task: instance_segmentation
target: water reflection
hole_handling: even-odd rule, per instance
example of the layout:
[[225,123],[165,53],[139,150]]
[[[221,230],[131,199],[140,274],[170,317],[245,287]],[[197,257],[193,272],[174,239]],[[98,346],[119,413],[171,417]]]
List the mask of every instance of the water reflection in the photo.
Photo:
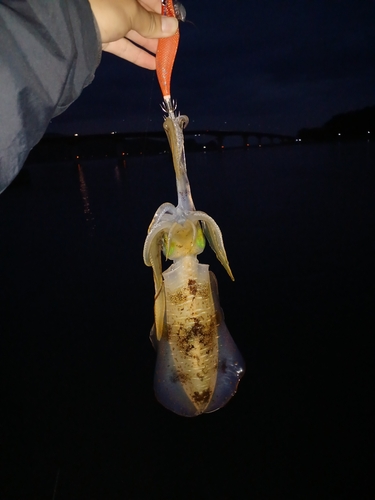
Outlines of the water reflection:
[[116,182],[120,187],[121,185],[121,181],[120,170],[118,165],[116,165],[114,169],[114,174]]
[[122,198],[124,194],[124,172],[126,168],[126,161],[124,160],[120,160],[119,163],[114,166],[113,173],[117,192],[120,196]]
[[94,219],[90,206],[87,186],[83,172],[83,170],[80,164],[77,165],[78,168],[80,188],[80,191],[83,203],[84,211],[86,221],[90,226],[92,232],[95,228]]

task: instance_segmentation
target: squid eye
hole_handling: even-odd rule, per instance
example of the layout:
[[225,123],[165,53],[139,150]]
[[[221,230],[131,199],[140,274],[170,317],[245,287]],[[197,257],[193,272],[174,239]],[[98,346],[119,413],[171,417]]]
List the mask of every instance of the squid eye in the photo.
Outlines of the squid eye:
[[162,243],[162,251],[166,259],[170,259],[174,252],[175,248],[175,243],[174,241],[169,239],[169,235],[166,231],[163,235],[161,243]]
[[195,244],[198,248],[200,254],[204,249],[205,247],[205,237],[204,235],[201,227],[200,224],[198,224],[196,236],[195,240]]

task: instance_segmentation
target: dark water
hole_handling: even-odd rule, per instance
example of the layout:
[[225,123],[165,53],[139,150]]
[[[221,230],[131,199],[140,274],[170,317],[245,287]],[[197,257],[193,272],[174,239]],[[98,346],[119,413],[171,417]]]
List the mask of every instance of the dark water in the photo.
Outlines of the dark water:
[[219,412],[188,420],[168,412],[154,400],[152,385],[155,356],[147,337],[153,320],[153,272],[143,264],[142,251],[146,230],[157,207],[164,201],[176,202],[173,173],[169,157],[129,158],[125,167],[114,160],[99,163],[36,165],[27,167],[30,182],[11,187],[0,196],[1,364],[3,368],[0,499],[106,499],[187,498],[316,499],[373,498],[369,491],[374,462],[373,420],[374,378],[374,230],[375,146],[367,144],[300,146],[189,155],[188,168],[196,207],[215,218],[222,230],[235,281],[231,282],[209,248],[200,257],[216,272],[226,322],[248,365],[236,396]]

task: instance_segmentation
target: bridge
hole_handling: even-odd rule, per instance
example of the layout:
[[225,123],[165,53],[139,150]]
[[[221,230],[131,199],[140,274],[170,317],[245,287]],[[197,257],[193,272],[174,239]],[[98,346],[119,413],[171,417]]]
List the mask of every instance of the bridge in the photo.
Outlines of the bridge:
[[[248,147],[250,144],[250,139],[255,138],[257,142],[257,145],[289,144],[295,142],[295,136],[263,132],[246,131],[224,130],[218,130],[201,129],[197,130],[184,130],[184,134],[185,138],[193,138],[195,141],[197,137],[206,138],[213,137],[220,149],[225,145],[225,140],[230,137],[240,138],[243,147]],[[159,130],[161,131],[143,133],[135,132],[129,133],[113,134],[122,137],[131,139],[145,137],[152,139],[164,139],[166,136],[164,130]]]
[[[135,155],[144,154],[148,155],[164,153],[170,150],[164,130],[159,131],[143,132],[112,133],[103,135],[87,135],[61,136],[47,135],[34,147],[29,156],[29,161],[56,161],[73,158],[77,160],[95,158],[109,158],[113,157],[122,158],[126,155]],[[294,137],[280,134],[245,131],[199,129],[201,130],[184,130],[185,142],[185,148],[187,152],[202,151],[216,151],[225,148],[243,148],[289,144],[296,142]]]

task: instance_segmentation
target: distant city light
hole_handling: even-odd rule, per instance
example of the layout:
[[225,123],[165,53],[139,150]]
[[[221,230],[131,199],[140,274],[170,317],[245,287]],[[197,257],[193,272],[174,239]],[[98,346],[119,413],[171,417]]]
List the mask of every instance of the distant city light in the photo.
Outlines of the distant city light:
[[74,136],[77,137],[78,137],[78,133],[75,133]]
[[366,132],[369,134],[370,134],[370,131]]
[[338,136],[341,136],[341,133],[339,131]]

